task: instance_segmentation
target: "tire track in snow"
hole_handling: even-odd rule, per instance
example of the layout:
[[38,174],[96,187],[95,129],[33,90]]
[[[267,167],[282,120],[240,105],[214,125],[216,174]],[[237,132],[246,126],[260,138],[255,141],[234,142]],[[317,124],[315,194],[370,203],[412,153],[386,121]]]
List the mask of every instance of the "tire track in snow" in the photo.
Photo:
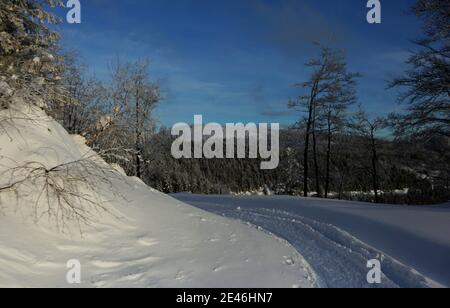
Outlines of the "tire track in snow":
[[[427,287],[432,284],[423,276],[353,237],[349,234],[332,225],[323,223],[288,212],[272,209],[244,209],[216,204],[212,205],[205,202],[189,202],[193,205],[216,214],[239,220],[258,227],[288,241],[292,245],[293,245],[312,267],[318,278],[318,283],[321,287],[370,288],[415,287]],[[379,259],[382,264],[383,276],[381,285],[371,285],[367,283],[366,277],[369,269],[366,267],[367,261],[373,259]]]

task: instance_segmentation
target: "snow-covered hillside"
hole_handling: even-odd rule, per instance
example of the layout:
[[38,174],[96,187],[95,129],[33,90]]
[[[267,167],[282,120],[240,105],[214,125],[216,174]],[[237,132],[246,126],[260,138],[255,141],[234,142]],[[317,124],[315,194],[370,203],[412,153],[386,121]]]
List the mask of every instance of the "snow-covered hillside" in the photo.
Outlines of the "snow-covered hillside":
[[81,137],[68,135],[61,126],[36,107],[23,107],[19,110],[0,111],[0,188],[11,187],[1,191],[0,228],[0,287],[66,287],[67,261],[77,258],[81,263],[82,287],[313,287],[317,286],[315,275],[301,255],[287,242],[235,221],[213,215],[175,200],[146,186],[137,179],[124,176],[119,170],[113,170],[88,148]]

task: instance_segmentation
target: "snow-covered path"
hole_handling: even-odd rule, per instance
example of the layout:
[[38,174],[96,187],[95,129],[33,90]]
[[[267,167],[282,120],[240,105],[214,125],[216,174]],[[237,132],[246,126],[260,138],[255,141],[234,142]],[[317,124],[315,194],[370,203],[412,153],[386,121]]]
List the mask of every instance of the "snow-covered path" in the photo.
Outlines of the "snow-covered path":
[[409,268],[412,268],[443,285],[450,287],[450,206],[410,207],[386,205],[375,205],[329,200],[309,199],[290,197],[244,197],[222,196],[205,196],[186,194],[176,194],[175,198],[208,211],[231,218],[235,218],[259,227],[287,240],[305,257],[319,277],[322,286],[335,287],[370,287],[366,280],[367,269],[366,264],[368,260],[381,257],[384,276],[380,287],[420,287],[429,284],[424,277]]

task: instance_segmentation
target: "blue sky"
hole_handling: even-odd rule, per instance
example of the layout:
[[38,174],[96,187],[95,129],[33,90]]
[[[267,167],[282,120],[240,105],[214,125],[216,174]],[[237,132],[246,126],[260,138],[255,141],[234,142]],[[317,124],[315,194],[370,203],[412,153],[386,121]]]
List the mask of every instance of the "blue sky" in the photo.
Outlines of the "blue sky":
[[414,0],[382,0],[382,25],[369,25],[366,21],[366,0],[129,0],[80,0],[82,7],[82,24],[64,24],[59,26],[62,33],[62,43],[65,48],[78,50],[94,75],[105,80],[108,76],[107,63],[119,57],[124,60],[150,59],[152,64],[150,74],[162,87],[164,98],[156,112],[161,124],[169,126],[177,122],[193,122],[193,114],[203,114],[205,122],[276,122],[287,125],[296,121],[301,115],[287,108],[288,99],[296,97],[299,93],[294,84],[305,80],[309,73],[303,64],[317,52],[312,42],[317,42],[346,50],[350,69],[364,75],[359,81],[359,101],[367,111],[375,115],[381,115],[402,109],[396,102],[396,91],[385,91],[386,80],[401,73],[405,68],[404,62],[414,45],[410,42],[420,36],[420,22],[407,12]]

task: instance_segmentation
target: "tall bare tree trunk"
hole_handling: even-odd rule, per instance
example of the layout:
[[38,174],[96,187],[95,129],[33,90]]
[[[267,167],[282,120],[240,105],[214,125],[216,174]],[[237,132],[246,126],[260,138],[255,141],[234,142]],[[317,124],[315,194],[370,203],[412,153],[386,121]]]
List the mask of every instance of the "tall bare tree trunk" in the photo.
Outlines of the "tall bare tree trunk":
[[343,194],[343,188],[345,176],[343,173],[340,178],[339,188],[338,199],[341,200],[342,200]]
[[304,197],[308,197],[308,191],[309,193],[308,185],[309,169],[308,162],[310,138],[311,130],[313,122],[313,116],[315,100],[317,85],[317,83],[315,83],[312,88],[311,91],[310,100],[308,110],[308,117],[306,130],[305,137],[304,160]]
[[328,134],[328,138],[326,160],[326,174],[325,193],[325,198],[328,198],[330,186],[330,177],[331,159],[331,139],[332,137],[330,131]]
[[315,174],[315,178],[316,192],[319,197],[321,196],[320,181],[320,177],[318,160],[317,153],[317,140],[316,136],[315,119],[313,122],[312,134],[313,140],[313,157]]
[[136,140],[135,141],[135,165],[136,163],[135,169],[136,177],[141,178],[141,166],[140,155],[141,157],[140,142],[141,132],[139,127],[140,123],[139,119],[140,113],[139,91],[138,88],[140,87],[137,87],[136,92],[136,121],[135,126],[136,124],[135,136]]
[[309,129],[307,128],[305,139],[304,158],[304,185],[303,183],[304,189],[304,197],[307,197],[308,195],[308,160],[309,142]]
[[327,135],[327,144],[326,165],[326,174],[325,193],[325,198],[328,198],[329,191],[330,177],[331,154],[332,133],[331,120],[331,112],[328,113],[327,124],[328,128]]
[[378,176],[377,167],[378,159],[378,155],[376,147],[376,144],[374,132],[372,130],[371,136],[372,156],[372,166],[373,186],[375,198],[375,203],[379,203],[379,198],[378,189],[379,191],[378,182]]

